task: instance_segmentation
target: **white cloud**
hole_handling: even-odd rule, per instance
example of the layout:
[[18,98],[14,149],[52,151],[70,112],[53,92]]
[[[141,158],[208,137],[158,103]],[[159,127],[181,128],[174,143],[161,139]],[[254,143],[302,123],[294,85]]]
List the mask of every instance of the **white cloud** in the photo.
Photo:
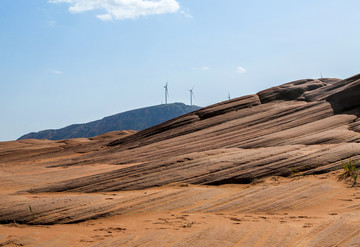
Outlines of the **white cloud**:
[[109,14],[105,14],[101,15],[97,15],[96,17],[103,21],[109,21],[113,20],[113,17]]
[[203,66],[202,69],[203,70],[207,71],[211,69],[207,66]]
[[58,70],[53,70],[51,71],[55,74],[62,74],[65,72]]
[[[70,4],[69,11],[72,13],[80,13],[93,10],[101,10],[106,13],[98,15],[96,17],[104,21],[115,20],[131,19],[135,19],[141,16],[162,14],[169,13],[174,13],[179,11],[180,7],[179,3],[175,0],[108,0],[49,0],[50,3],[66,3]],[[184,13],[185,17],[187,15]]]
[[238,66],[236,70],[237,73],[242,74],[246,72],[246,69],[244,67],[240,66]]

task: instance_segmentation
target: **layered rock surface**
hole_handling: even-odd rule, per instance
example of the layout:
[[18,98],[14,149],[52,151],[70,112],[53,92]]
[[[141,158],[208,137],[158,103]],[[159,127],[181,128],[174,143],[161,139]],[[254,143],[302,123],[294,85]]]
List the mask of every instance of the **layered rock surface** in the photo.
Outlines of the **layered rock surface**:
[[[50,152],[45,152],[16,150],[3,152],[1,161],[6,163],[26,158],[26,153],[35,163],[51,168],[60,167],[104,165],[113,165],[119,168],[108,172],[100,171],[94,175],[65,179],[64,181],[37,186],[28,191],[35,192],[74,191],[81,192],[112,191],[142,189],[177,182],[202,184],[248,183],[255,179],[272,175],[289,176],[295,171],[310,174],[325,172],[339,168],[342,162],[351,158],[358,159],[360,152],[359,114],[360,108],[359,93],[360,74],[344,80],[334,79],[300,80],[262,91],[257,94],[242,97],[219,103],[179,117],[151,128],[121,138],[104,141],[96,145],[92,142],[85,142],[75,147],[83,149],[72,155],[63,155],[70,150],[75,150],[73,146],[58,146]],[[59,156],[59,159],[46,160],[50,156]]]
[[[71,223],[108,215],[123,214],[139,203],[144,203],[138,198],[121,194],[120,198],[107,201],[108,194],[98,194],[112,192],[121,193],[125,191],[144,190],[171,184],[218,185],[240,183],[248,183],[270,176],[290,176],[302,174],[317,174],[339,169],[343,161],[360,159],[360,122],[358,117],[360,112],[359,90],[360,74],[344,80],[334,79],[302,80],[289,83],[262,91],[256,94],[226,101],[192,112],[143,131],[125,131],[109,133],[95,137],[58,141],[36,140],[24,140],[0,143],[0,185],[3,193],[0,203],[0,222],[21,221],[25,223],[38,224]],[[199,197],[217,201],[216,193],[223,193],[214,189],[215,193],[199,189]],[[159,192],[159,198],[155,199],[148,198],[150,204],[155,201],[163,204],[162,198],[172,197],[171,192]],[[197,189],[191,189],[190,198],[184,208],[196,210],[192,205]],[[37,215],[33,218],[29,213],[28,202],[36,208]],[[128,207],[118,207],[117,204],[130,203]],[[309,187],[316,187],[322,185],[315,183]],[[328,192],[331,186],[325,188]]]
[[[340,168],[342,162],[351,158],[359,159],[360,149],[359,118],[359,101],[355,98],[360,92],[357,88],[360,82],[360,74],[345,80],[332,79],[302,80],[289,83],[251,95],[219,103],[182,116],[159,125],[109,143],[98,151],[48,163],[48,167],[63,167],[99,164],[118,165],[119,169],[109,172],[100,172],[96,175],[73,179],[32,189],[31,192],[71,191],[82,192],[111,191],[142,189],[177,182],[196,184],[248,183],[255,179],[270,175],[289,176],[295,171],[311,174],[324,172]],[[136,164],[130,167],[122,168],[122,165]]]

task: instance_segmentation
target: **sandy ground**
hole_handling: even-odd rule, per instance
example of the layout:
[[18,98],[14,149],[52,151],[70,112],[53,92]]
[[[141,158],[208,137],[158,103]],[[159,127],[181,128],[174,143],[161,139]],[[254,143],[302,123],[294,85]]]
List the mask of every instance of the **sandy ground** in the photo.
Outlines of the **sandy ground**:
[[[349,183],[337,181],[339,171],[328,174],[295,178],[282,178],[274,177],[249,185],[195,186],[183,184],[177,184],[145,190],[108,193],[72,194],[66,193],[27,195],[12,195],[18,198],[26,197],[25,201],[31,203],[30,197],[36,197],[36,199],[74,196],[79,198],[97,195],[98,201],[94,200],[87,206],[96,210],[95,204],[108,201],[117,207],[107,216],[72,224],[36,225],[17,224],[16,222],[0,225],[0,246],[360,246],[360,189],[350,187]],[[35,218],[39,210],[34,208]],[[10,190],[0,191],[7,195]],[[68,212],[64,209],[64,216]]]

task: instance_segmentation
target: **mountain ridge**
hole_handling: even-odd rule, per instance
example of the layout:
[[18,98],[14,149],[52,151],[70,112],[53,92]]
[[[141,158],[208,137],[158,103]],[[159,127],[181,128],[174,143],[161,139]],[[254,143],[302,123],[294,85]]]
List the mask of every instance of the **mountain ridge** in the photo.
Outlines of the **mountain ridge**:
[[170,104],[164,104],[140,108],[119,113],[86,123],[78,124],[74,124],[58,129],[49,129],[36,132],[32,132],[22,136],[17,140],[28,139],[40,139],[59,140],[77,138],[88,138],[112,131],[127,130],[133,130],[140,131],[190,112],[200,109],[200,106],[190,106],[183,103],[172,103]]

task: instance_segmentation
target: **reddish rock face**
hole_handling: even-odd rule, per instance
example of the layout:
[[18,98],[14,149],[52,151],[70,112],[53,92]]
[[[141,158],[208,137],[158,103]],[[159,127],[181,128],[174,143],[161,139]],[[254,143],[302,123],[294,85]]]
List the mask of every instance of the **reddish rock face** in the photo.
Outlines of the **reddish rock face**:
[[332,84],[334,81],[338,81],[338,79],[320,79],[316,80],[310,79],[306,79],[304,80],[300,80],[284,84],[280,86],[273,87],[269,89],[264,90],[258,93],[260,100],[263,104],[266,103],[277,100],[305,100],[304,93]]
[[[116,165],[118,169],[110,171],[99,171],[95,174],[65,179],[32,188],[31,192],[71,191],[85,192],[133,190],[148,188],[176,182],[202,184],[248,183],[258,178],[274,175],[286,176],[291,175],[294,171],[306,174],[320,173],[340,168],[342,162],[350,158],[357,159],[360,155],[359,110],[360,74],[344,80],[323,78],[315,80],[301,80],[288,83],[262,91],[255,95],[246,96],[212,105],[134,134],[109,139],[101,138],[86,142],[51,147],[51,154],[44,149],[40,152],[33,149],[23,153],[19,150],[2,153],[1,162],[35,161],[38,165],[44,164],[48,167],[67,167],[103,165]],[[13,156],[15,152],[21,153],[21,156]],[[50,160],[55,155],[59,158]]]
[[342,83],[339,83],[340,88],[338,89],[332,94],[326,97],[326,99],[332,106],[336,114],[359,107],[360,105],[360,75],[359,75],[352,77],[347,80],[342,81]]

